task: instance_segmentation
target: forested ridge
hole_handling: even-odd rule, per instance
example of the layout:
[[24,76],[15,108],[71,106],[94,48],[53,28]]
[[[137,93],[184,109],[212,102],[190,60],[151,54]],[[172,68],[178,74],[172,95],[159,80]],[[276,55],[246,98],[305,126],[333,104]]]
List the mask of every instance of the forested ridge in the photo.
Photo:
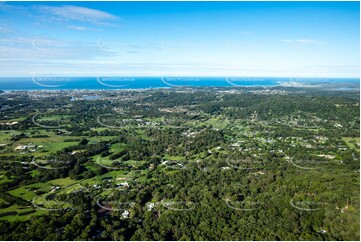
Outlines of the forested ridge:
[[0,240],[359,240],[359,97],[358,93],[305,90],[283,94],[263,95],[240,89],[239,93],[228,93],[218,89],[177,89],[125,92],[101,91],[99,99],[70,101],[71,92],[39,96],[28,92],[18,92],[0,96],[1,111],[0,160]]

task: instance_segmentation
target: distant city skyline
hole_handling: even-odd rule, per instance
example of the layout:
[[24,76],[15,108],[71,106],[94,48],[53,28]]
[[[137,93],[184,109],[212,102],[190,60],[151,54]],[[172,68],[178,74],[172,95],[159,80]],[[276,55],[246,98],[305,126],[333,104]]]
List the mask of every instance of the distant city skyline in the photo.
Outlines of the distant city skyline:
[[281,77],[333,77],[360,78],[360,2],[352,2],[0,2],[0,77],[50,76],[220,76]]

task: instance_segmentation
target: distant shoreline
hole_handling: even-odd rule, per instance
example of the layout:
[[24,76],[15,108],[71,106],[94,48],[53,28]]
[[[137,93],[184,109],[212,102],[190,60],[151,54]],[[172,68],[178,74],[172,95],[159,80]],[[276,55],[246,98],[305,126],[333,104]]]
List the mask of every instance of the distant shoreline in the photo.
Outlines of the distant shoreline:
[[221,88],[226,87],[289,87],[308,88],[306,87],[321,88],[360,88],[360,78],[332,78],[327,79],[323,78],[297,78],[297,80],[290,78],[279,78],[271,77],[267,78],[259,77],[233,77],[229,78],[225,77],[170,77],[166,78],[152,77],[104,77],[100,80],[96,77],[46,77],[30,78],[0,78],[0,90],[7,91],[38,91],[43,90],[47,91],[56,90],[138,90],[161,89],[165,89],[182,87],[186,88],[215,87]]

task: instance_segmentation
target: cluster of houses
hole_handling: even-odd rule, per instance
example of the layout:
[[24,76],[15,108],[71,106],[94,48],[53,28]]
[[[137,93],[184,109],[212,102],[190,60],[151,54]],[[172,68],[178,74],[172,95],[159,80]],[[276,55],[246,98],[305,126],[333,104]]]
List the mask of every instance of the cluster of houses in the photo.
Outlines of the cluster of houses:
[[36,149],[39,148],[43,148],[43,146],[42,145],[38,145],[40,146],[30,143],[26,145],[19,145],[13,149],[16,151],[22,151],[26,152],[24,151],[36,152]]
[[2,123],[1,121],[0,125],[7,126],[12,126],[17,124],[20,122],[15,121],[13,122],[8,122]]

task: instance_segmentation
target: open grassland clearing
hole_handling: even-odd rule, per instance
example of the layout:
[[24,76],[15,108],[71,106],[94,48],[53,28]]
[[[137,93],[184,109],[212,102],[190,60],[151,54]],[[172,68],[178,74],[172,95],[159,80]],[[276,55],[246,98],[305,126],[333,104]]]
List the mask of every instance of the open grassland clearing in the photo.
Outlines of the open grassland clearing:
[[343,137],[342,140],[344,140],[348,147],[352,150],[352,149],[356,149],[359,153],[360,149],[360,138],[358,137]]
[[8,193],[14,196],[21,198],[25,200],[30,201],[34,198],[38,196],[37,194],[41,194],[46,193],[50,191],[51,187],[48,183],[33,183],[35,184],[25,185],[21,186],[15,189],[8,191]]
[[[24,138],[19,141],[14,142],[11,146],[11,148],[12,152],[10,153],[17,154],[23,152],[30,152],[36,156],[39,155],[54,153],[68,147],[78,144],[78,142],[70,142],[66,141],[69,140],[74,139],[74,137],[64,136],[50,136],[52,137],[32,138]],[[30,147],[28,148],[24,148],[28,146],[30,145]]]
[[117,137],[118,136],[96,136],[87,138],[88,139],[90,143],[96,143],[102,141],[109,141]]
[[23,221],[30,220],[31,218],[36,216],[48,214],[48,211],[41,210],[39,209],[35,209],[31,207],[25,207],[15,204],[11,206],[8,206],[10,207],[0,209],[0,220],[6,220],[10,222],[17,221]]

